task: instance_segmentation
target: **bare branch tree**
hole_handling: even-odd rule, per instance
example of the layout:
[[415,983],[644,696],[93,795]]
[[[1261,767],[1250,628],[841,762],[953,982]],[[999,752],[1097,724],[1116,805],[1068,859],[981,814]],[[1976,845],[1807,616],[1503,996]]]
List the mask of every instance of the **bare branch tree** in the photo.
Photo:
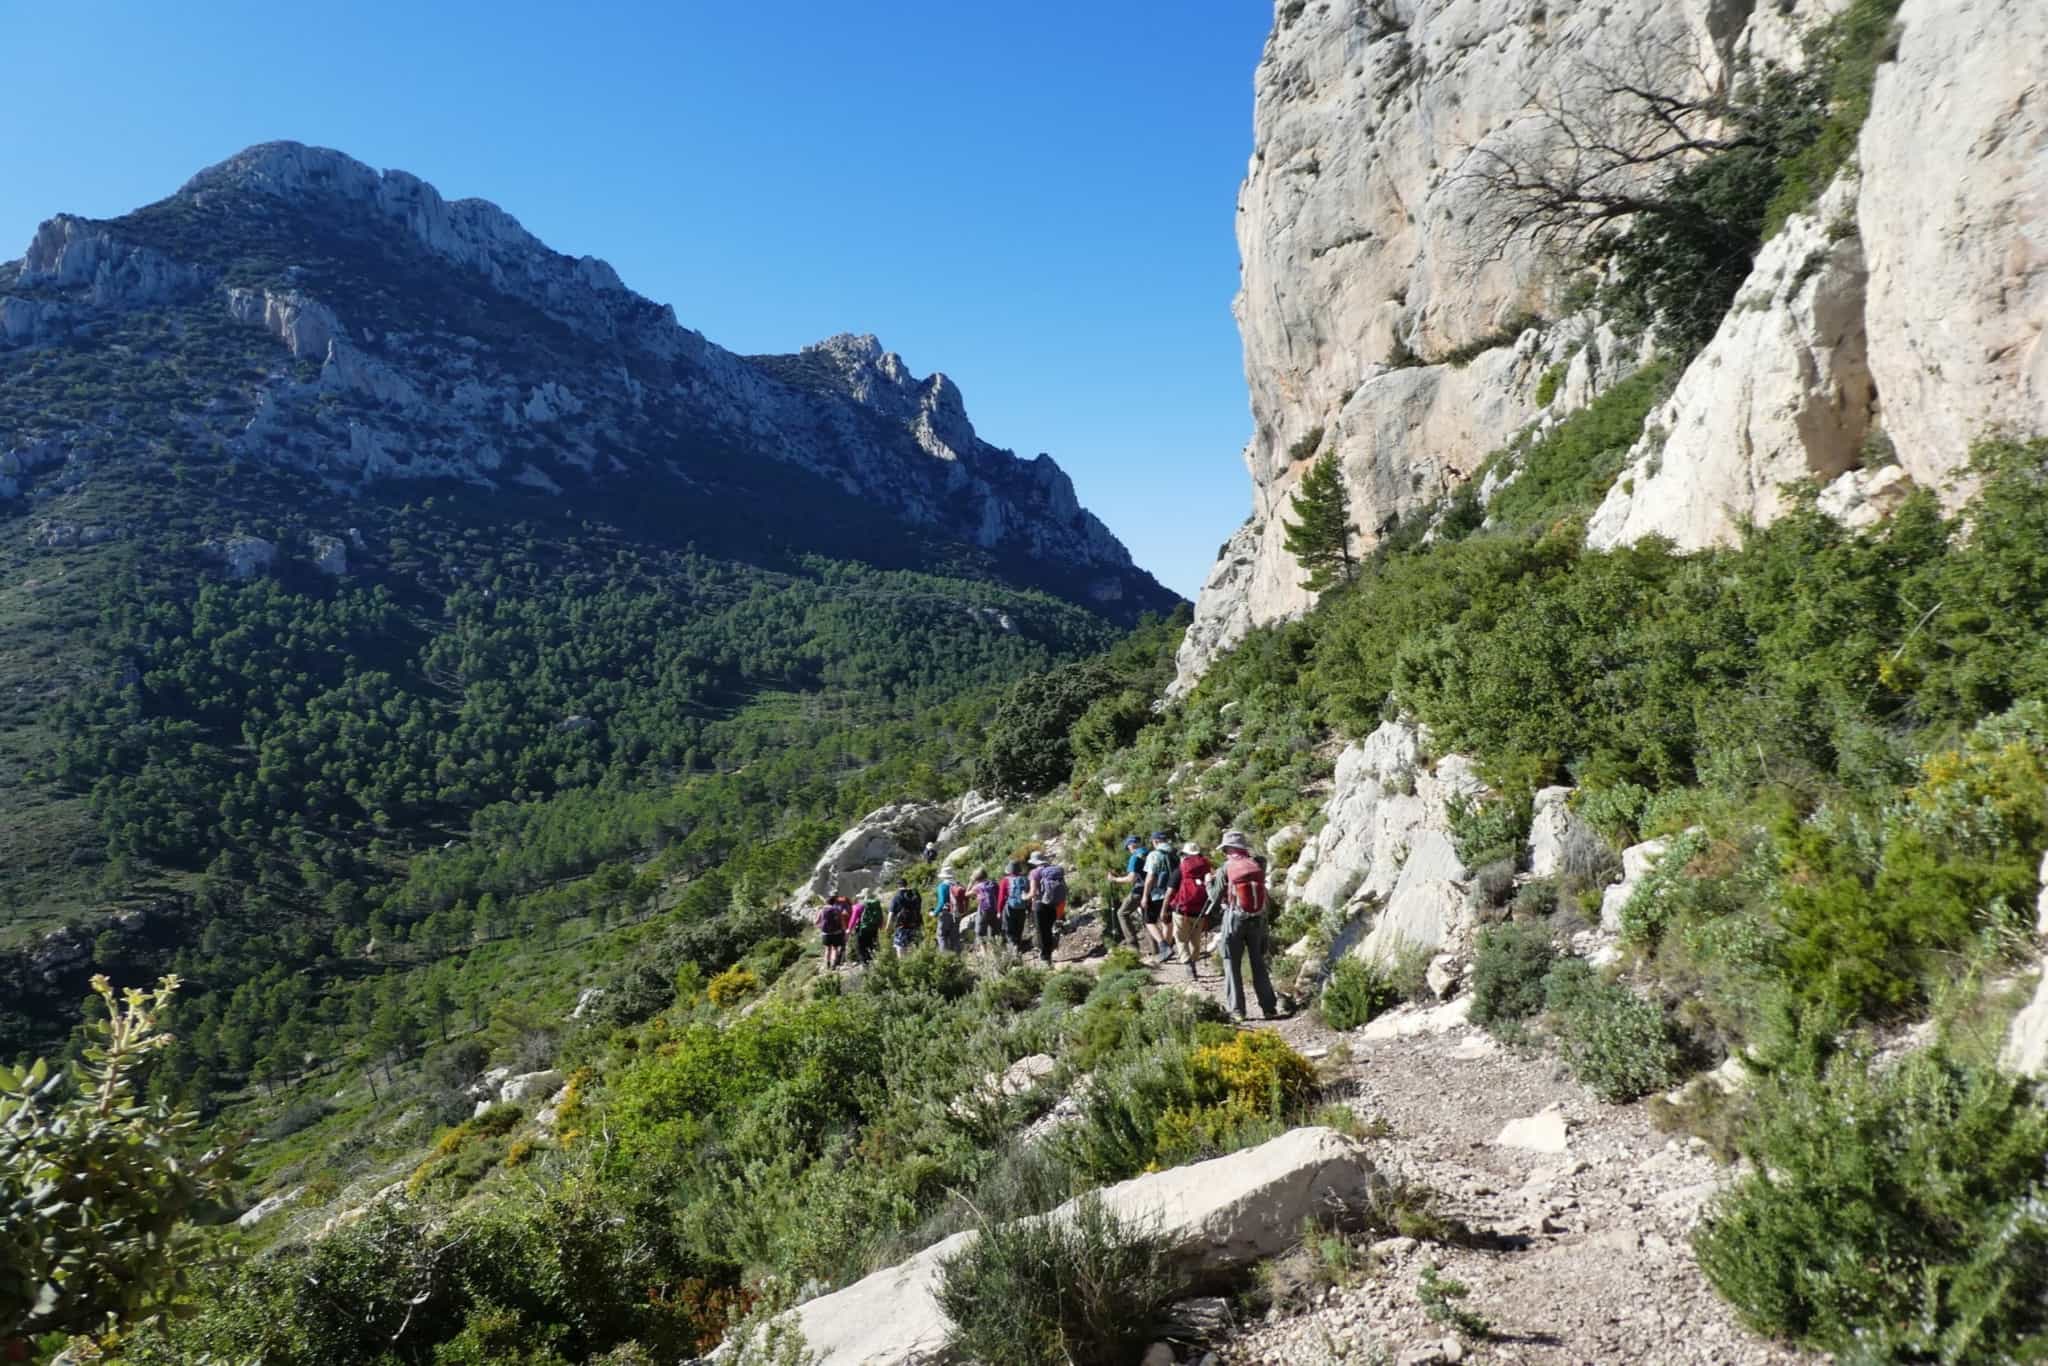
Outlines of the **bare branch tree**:
[[1582,259],[1593,240],[1621,221],[1640,215],[1690,212],[1690,202],[1663,194],[1677,173],[1701,158],[1758,144],[1739,128],[1726,79],[1702,65],[1695,49],[1681,36],[1638,34],[1611,60],[1581,60],[1550,84],[1525,89],[1525,113],[1516,125],[1489,142],[1470,148],[1456,179],[1473,183],[1489,203],[1488,225],[1475,243],[1481,261],[1499,260],[1520,239]]

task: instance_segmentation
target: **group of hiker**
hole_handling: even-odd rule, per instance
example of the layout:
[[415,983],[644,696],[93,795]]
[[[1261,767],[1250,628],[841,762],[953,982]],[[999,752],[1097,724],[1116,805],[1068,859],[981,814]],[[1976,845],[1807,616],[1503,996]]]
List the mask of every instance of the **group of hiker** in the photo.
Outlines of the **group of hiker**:
[[[1177,845],[1170,832],[1153,832],[1149,845],[1135,835],[1125,841],[1126,863],[1108,881],[1127,889],[1106,931],[1162,965],[1184,961],[1191,978],[1201,980],[1200,962],[1219,948],[1227,1009],[1236,1020],[1246,1018],[1244,975],[1248,963],[1253,993],[1268,1020],[1282,1013],[1269,976],[1265,858],[1254,855],[1246,835],[1232,829],[1218,842],[1216,863],[1193,841]],[[962,953],[970,937],[982,954],[994,953],[1001,944],[1050,964],[1068,918],[1068,873],[1061,863],[1035,851],[994,876],[984,867],[963,883],[951,867],[941,869],[933,899],[934,936],[941,952]],[[832,895],[816,913],[828,970],[843,966],[850,943],[855,963],[872,962],[885,930],[898,958],[912,951],[924,939],[924,899],[905,876],[884,904],[878,892],[857,901],[844,895]]]

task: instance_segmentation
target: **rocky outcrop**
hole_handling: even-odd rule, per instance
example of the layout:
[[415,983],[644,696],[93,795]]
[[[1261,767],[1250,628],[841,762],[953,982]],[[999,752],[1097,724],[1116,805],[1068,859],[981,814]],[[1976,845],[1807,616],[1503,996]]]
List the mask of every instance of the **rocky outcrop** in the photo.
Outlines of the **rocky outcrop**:
[[[2032,998],[2011,1023],[2000,1061],[2006,1069],[2020,1075],[2048,1079],[2048,955],[2044,955],[2041,965],[2042,974]],[[2042,889],[2037,899],[2036,936],[2048,941],[2048,854],[2044,854],[2039,873]]]
[[1619,881],[1604,890],[1601,909],[1601,928],[1610,933],[1618,933],[1623,927],[1622,913],[1672,846],[1670,839],[1654,839],[1631,846],[1623,851],[1621,858],[1622,869]]
[[[1227,545],[1199,599],[1173,691],[1185,693],[1212,657],[1251,629],[1309,606],[1280,529],[1300,476],[1318,453],[1342,460],[1351,484],[1353,518],[1368,539],[1459,483],[1517,432],[1582,404],[1642,358],[1583,317],[1555,320],[1565,304],[1554,265],[1530,242],[1502,242],[1499,206],[1480,197],[1474,162],[1543,126],[1530,101],[1582,69],[1624,62],[1632,44],[1661,44],[1696,55],[1694,80],[1726,81],[1735,61],[1801,62],[1801,34],[1842,8],[1842,0],[1725,4],[1718,0],[1638,0],[1566,8],[1531,0],[1405,0],[1361,5],[1282,5],[1258,73],[1255,153],[1238,203],[1244,286],[1238,300],[1255,428],[1245,456],[1253,481],[1253,520]],[[1720,331],[1651,420],[1588,534],[1596,548],[1664,534],[1686,549],[1716,544],[1782,513],[1793,480],[1828,486],[1827,507],[1855,527],[1873,525],[1916,485],[1939,490],[1952,507],[1969,493],[1969,447],[1987,432],[2048,432],[2048,102],[2042,96],[2048,10],[2027,0],[1905,0],[1895,60],[1882,64],[1855,166],[1812,213],[1795,215],[1767,245]],[[1536,381],[1562,363],[1567,375],[1546,408],[1534,404]]]
[[[978,437],[957,386],[942,373],[920,377],[871,335],[840,334],[789,356],[739,357],[679,324],[672,310],[630,291],[604,261],[555,253],[502,210],[481,200],[448,201],[419,178],[292,142],[255,146],[192,178],[172,200],[106,224],[63,215],[45,222],[16,268],[0,267],[0,345],[40,345],[91,322],[97,337],[126,310],[167,305],[216,310],[274,340],[281,363],[253,384],[240,379],[209,388],[203,434],[238,456],[305,469],[343,491],[397,479],[445,479],[561,492],[626,480],[659,480],[679,498],[732,482],[762,460],[800,466],[865,507],[997,554],[1066,595],[1127,619],[1170,608],[1175,598],[1135,566],[1108,528],[1079,505],[1070,479],[1048,455],[1023,459]],[[371,244],[379,275],[370,288],[336,257],[335,239]]]
[[1569,873],[1584,874],[1605,858],[1606,847],[1597,832],[1572,810],[1570,801],[1574,788],[1554,786],[1539,790],[1533,798],[1531,825],[1528,840],[1528,873],[1535,878],[1552,878]]
[[1838,182],[1813,214],[1794,215],[1764,249],[1708,348],[1689,366],[1669,401],[1651,416],[1624,472],[1589,523],[1586,542],[1598,550],[1660,534],[1684,551],[1732,542],[1745,522],[1768,524],[1783,511],[1785,486],[1804,479],[1824,484],[1858,465],[1874,422],[1877,394],[1869,366],[1864,323],[1865,263],[1854,215],[1856,183]]
[[[1103,1207],[1125,1220],[1144,1222],[1166,1241],[1187,1283],[1201,1284],[1285,1250],[1299,1240],[1304,1221],[1342,1214],[1364,1195],[1373,1173],[1362,1145],[1325,1128],[1302,1128],[1254,1148],[1212,1160],[1136,1178],[1099,1192]],[[941,1359],[948,1323],[935,1298],[943,1263],[965,1251],[977,1235],[970,1231],[947,1238],[902,1263],[797,1307],[790,1316],[820,1366],[904,1366]],[[1072,1201],[1044,1218],[1070,1220],[1078,1206]]]
[[1899,12],[1897,58],[1880,68],[1857,154],[1864,173],[1855,212],[1868,263],[1869,366],[1883,400],[1884,424],[1907,474],[1954,504],[1971,489],[1963,473],[1970,445],[1989,431],[2048,434],[2048,136],[2048,8],[2033,0],[1906,0]]
[[1476,800],[1487,792],[1469,759],[1451,754],[1430,766],[1423,763],[1424,732],[1410,722],[1385,722],[1364,740],[1347,748],[1338,758],[1331,797],[1324,808],[1322,829],[1304,845],[1288,876],[1288,894],[1325,910],[1347,909],[1373,918],[1353,952],[1389,962],[1404,952],[1439,949],[1464,922],[1466,870],[1451,834],[1450,814],[1456,804]]
[[840,835],[819,859],[810,878],[793,892],[787,907],[795,915],[804,916],[824,898],[840,894],[857,897],[880,888],[895,872],[921,859],[926,846],[933,844],[955,815],[954,804],[904,802],[878,808]]
[[201,552],[223,564],[230,578],[245,580],[266,572],[275,564],[278,556],[278,546],[264,538],[239,533],[210,539],[201,545]]

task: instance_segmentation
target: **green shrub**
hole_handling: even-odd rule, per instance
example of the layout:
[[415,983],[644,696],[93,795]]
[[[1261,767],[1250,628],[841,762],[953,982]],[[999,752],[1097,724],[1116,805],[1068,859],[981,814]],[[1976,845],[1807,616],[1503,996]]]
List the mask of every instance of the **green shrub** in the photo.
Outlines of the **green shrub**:
[[1715,1203],[1694,1241],[1701,1268],[1752,1327],[1859,1360],[1988,1361],[2023,1359],[2047,1334],[2048,1218],[2042,1174],[2048,1159],[2048,1117],[2026,1085],[1989,1068],[1964,1066],[1932,1050],[1877,1071],[1860,1052],[1837,1057],[1817,1076],[1789,1075],[1765,1084],[1743,1149],[1757,1168]]
[[947,1347],[963,1359],[1029,1366],[1127,1366],[1155,1335],[1159,1316],[1179,1290],[1165,1241],[1145,1226],[1124,1221],[1091,1196],[1079,1200],[1068,1218],[1047,1217],[986,1225],[964,1251],[942,1263],[937,1299],[952,1325]]
[[1471,868],[1501,861],[1516,862],[1528,832],[1531,815],[1529,802],[1503,796],[1478,802],[1454,799],[1449,810],[1450,831],[1461,862]]
[[1605,1101],[1620,1104],[1672,1086],[1680,1077],[1680,1053],[1671,1038],[1662,1010],[1618,984],[1602,981],[1582,959],[1564,959],[1552,969],[1545,982],[1545,1005],[1553,1017],[1561,1052],[1574,1077]]
[[1535,404],[1540,407],[1548,407],[1558,392],[1566,376],[1569,367],[1567,362],[1559,362],[1547,368],[1539,378],[1534,395]]
[[1641,434],[1644,421],[1676,379],[1670,362],[1657,361],[1607,389],[1583,408],[1562,419],[1539,436],[1522,439],[1508,448],[1520,476],[1497,492],[1487,511],[1499,526],[1537,527],[1574,512],[1588,512],[1597,505],[1624,466],[1626,455]]
[[1097,984],[1095,979],[1086,973],[1075,969],[1066,969],[1049,974],[1043,983],[1042,998],[1047,1004],[1066,1006],[1078,1006],[1087,1000]]
[[1545,979],[1557,957],[1550,929],[1541,923],[1511,922],[1484,929],[1479,935],[1473,964],[1471,1020],[1491,1033],[1517,1035],[1522,1023],[1542,1010],[1545,1003]]
[[705,991],[712,1004],[723,1009],[741,1002],[760,990],[760,978],[747,968],[735,966],[727,969],[711,979]]
[[67,1074],[38,1059],[25,1073],[0,1068],[0,1252],[0,1354],[13,1340],[58,1333],[94,1334],[148,1317],[188,1288],[197,1260],[189,1221],[231,1199],[232,1149],[201,1152],[196,1120],[161,1101],[145,1102],[134,1091],[139,1071],[149,1057],[172,1044],[159,1022],[181,983],[166,976],[152,993],[132,988],[119,996],[103,975],[91,981],[105,1014],[91,1024],[83,1063]]
[[1328,1027],[1341,1032],[1355,1029],[1400,1003],[1402,996],[1379,965],[1347,954],[1333,968],[1317,1001],[1317,1013]]

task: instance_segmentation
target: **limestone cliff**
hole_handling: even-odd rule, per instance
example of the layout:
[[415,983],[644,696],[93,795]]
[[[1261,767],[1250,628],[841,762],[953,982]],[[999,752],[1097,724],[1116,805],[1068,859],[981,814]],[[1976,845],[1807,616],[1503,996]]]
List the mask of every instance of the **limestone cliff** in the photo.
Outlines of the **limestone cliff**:
[[[1244,456],[1253,480],[1252,516],[1217,561],[1180,654],[1179,692],[1246,630],[1310,606],[1280,529],[1300,474],[1320,451],[1344,461],[1356,521],[1369,541],[1454,488],[1517,432],[1581,405],[1644,359],[1588,313],[1571,314],[1563,265],[1526,238],[1502,242],[1500,211],[1474,170],[1492,150],[1529,135],[1545,93],[1576,67],[1619,61],[1633,43],[1689,55],[1689,82],[1706,90],[1763,61],[1796,66],[1803,33],[1841,8],[1842,0],[1622,0],[1603,6],[1559,6],[1540,0],[1283,0],[1255,79],[1255,143],[1237,208],[1244,281],[1237,301],[1255,429]],[[1690,548],[1728,537],[1743,519],[1769,520],[1790,479],[1838,480],[1829,505],[1875,517],[1913,481],[1967,493],[1958,475],[1972,441],[1989,429],[2048,430],[2048,137],[2043,95],[2048,9],[2029,0],[1906,0],[1851,173],[1768,243],[1734,309],[1647,430],[1590,533],[1598,546],[1659,532]],[[1564,363],[1570,375],[1547,406],[1535,402],[1539,378]],[[1896,471],[1863,468],[1886,444],[1897,451]]]
[[[420,179],[293,142],[257,145],[195,176],[173,197],[107,223],[61,215],[43,224],[20,261],[0,267],[0,348],[57,348],[88,358],[103,337],[147,310],[162,310],[167,324],[149,340],[186,366],[218,367],[220,398],[201,414],[178,414],[175,446],[303,469],[335,489],[360,490],[402,479],[443,479],[556,493],[624,488],[689,497],[709,472],[726,478],[766,460],[800,467],[865,506],[1038,572],[1033,579],[1121,617],[1169,607],[1174,598],[1138,568],[1048,455],[1025,460],[979,439],[957,387],[941,373],[921,378],[871,336],[838,335],[791,356],[740,357],[679,324],[672,309],[630,291],[604,261],[555,253],[500,208],[477,199],[449,201]],[[0,449],[127,450],[164,415],[135,413],[82,422],[30,404],[21,418],[0,411]],[[274,345],[267,373],[248,384],[229,327]],[[13,460],[0,496],[38,496],[26,456]],[[109,377],[120,374],[122,347],[104,356]]]

